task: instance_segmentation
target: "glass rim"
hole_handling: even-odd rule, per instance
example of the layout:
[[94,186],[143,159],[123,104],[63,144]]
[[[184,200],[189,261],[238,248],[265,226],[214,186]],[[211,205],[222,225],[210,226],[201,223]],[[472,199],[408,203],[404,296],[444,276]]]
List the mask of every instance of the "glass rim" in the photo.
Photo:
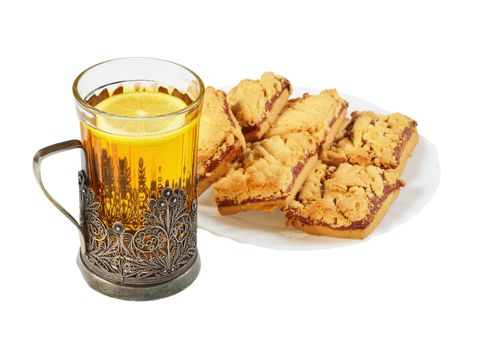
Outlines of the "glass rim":
[[[150,57],[123,57],[119,58],[111,59],[97,63],[85,69],[77,76],[72,85],[72,92],[77,103],[82,107],[94,113],[103,115],[107,117],[134,120],[146,120],[172,117],[184,114],[197,108],[203,98],[205,89],[202,79],[192,70],[183,65],[172,61]],[[197,98],[190,104],[184,108],[176,111],[155,116],[128,116],[110,113],[101,110],[89,104],[85,99],[81,97],[78,88],[78,84],[85,74],[94,68],[111,62],[127,60],[129,59],[137,59],[158,61],[174,65],[187,71],[193,75],[197,80],[199,85],[199,92]]]

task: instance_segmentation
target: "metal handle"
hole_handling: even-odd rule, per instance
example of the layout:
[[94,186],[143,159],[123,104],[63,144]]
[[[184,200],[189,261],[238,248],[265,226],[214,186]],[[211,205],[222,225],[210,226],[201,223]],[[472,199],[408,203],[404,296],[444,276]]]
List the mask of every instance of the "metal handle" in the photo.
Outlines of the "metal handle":
[[80,233],[81,245],[82,251],[85,252],[85,247],[84,232],[83,228],[74,217],[53,198],[49,193],[44,186],[42,179],[41,172],[41,164],[43,160],[49,156],[53,155],[60,152],[74,149],[79,148],[85,151],[82,144],[79,140],[70,140],[68,141],[62,142],[48,146],[40,150],[34,155],[33,162],[33,169],[35,177],[40,187],[47,198],[51,201],[53,205],[61,211],[77,228]]

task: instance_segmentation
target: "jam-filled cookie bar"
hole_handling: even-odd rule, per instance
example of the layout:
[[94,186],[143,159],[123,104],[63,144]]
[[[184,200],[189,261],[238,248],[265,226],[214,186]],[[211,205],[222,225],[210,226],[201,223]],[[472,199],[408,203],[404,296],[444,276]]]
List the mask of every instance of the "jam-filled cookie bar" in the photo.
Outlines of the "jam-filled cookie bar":
[[347,111],[348,103],[340,97],[334,88],[329,90],[325,90],[316,95],[304,94],[302,98],[291,99],[272,127],[265,136],[280,135],[297,132],[306,132],[313,136],[319,145],[329,146],[333,140],[345,117]]
[[345,162],[361,165],[374,165],[386,169],[395,169],[398,174],[402,173],[413,150],[418,142],[417,123],[413,120],[399,113],[384,115],[378,115],[373,112],[353,112],[350,120],[345,120],[330,148],[321,154],[321,159],[328,165],[338,165]]
[[296,133],[281,136],[277,135],[252,144],[250,149],[245,154],[240,167],[231,171],[214,184],[215,198],[219,212],[223,215],[227,215],[250,210],[271,211],[278,207],[284,207],[291,200],[315,165],[317,160],[318,146],[310,135],[306,133]]
[[259,80],[244,79],[228,93],[228,100],[232,110],[239,123],[246,140],[247,141],[255,141],[261,139],[275,121],[279,114],[286,104],[292,92],[292,87],[289,81],[285,78],[271,72],[265,72]]
[[198,150],[198,195],[204,192],[211,184],[224,175],[231,167],[236,159],[245,149],[245,141],[238,124],[230,109],[224,92],[207,86],[204,96],[204,100],[200,124],[200,132]]
[[395,170],[386,170],[371,165],[365,166],[342,163],[338,167],[325,164],[320,161],[317,165],[315,171],[309,176],[295,200],[292,201],[284,212],[287,223],[308,233],[341,238],[362,239],[374,230],[385,215],[391,204],[398,197],[400,188],[405,185]]

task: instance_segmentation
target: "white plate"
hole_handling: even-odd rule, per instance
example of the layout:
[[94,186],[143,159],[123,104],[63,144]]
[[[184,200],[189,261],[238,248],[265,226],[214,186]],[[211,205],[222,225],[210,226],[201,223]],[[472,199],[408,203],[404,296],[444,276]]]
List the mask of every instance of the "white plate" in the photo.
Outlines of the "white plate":
[[[247,212],[229,216],[221,216],[218,212],[213,199],[213,190],[209,188],[199,199],[198,227],[218,235],[238,241],[276,249],[299,250],[324,249],[362,242],[360,241],[310,235],[294,228],[285,227],[283,216],[278,208],[274,213]],[[436,147],[427,139],[420,134],[420,140],[402,176],[408,184],[402,189],[399,196],[375,231],[364,240],[372,239],[382,234],[390,231],[399,225],[404,223],[420,212],[431,199],[435,193],[439,184],[440,172],[439,162]],[[385,114],[389,112],[369,102],[353,96],[341,94],[349,103],[348,115],[355,110],[369,110]],[[320,93],[315,89],[302,89],[301,92]],[[418,122],[418,116],[413,116]]]

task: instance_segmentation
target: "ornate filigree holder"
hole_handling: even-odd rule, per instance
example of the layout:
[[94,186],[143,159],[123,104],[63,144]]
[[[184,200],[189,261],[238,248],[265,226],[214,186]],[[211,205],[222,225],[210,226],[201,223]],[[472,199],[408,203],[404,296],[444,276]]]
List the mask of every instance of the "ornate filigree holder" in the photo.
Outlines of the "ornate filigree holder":
[[33,160],[34,172],[41,189],[54,205],[77,226],[80,233],[81,247],[77,258],[77,262],[84,278],[92,288],[108,296],[128,300],[150,300],[167,297],[184,289],[194,281],[200,271],[200,260],[196,245],[197,219],[197,207],[196,198],[189,206],[186,192],[182,189],[173,190],[169,187],[162,188],[157,197],[148,200],[146,209],[140,211],[144,227],[132,233],[121,222],[114,222],[111,227],[107,227],[98,215],[101,204],[95,200],[95,193],[88,185],[84,170],[79,172],[80,208],[80,224],[47,192],[42,182],[40,169],[42,160],[49,155],[62,151],[77,148],[83,148],[79,140],[71,140],[47,147],[37,152]]
[[200,267],[200,260],[198,252],[193,263],[183,274],[170,281],[148,286],[139,286],[127,285],[110,282],[94,273],[85,264],[80,253],[77,258],[77,263],[84,278],[91,288],[101,293],[115,298],[127,300],[141,301],[158,299],[167,297],[177,293],[183,290],[187,287],[195,280],[199,273]]

